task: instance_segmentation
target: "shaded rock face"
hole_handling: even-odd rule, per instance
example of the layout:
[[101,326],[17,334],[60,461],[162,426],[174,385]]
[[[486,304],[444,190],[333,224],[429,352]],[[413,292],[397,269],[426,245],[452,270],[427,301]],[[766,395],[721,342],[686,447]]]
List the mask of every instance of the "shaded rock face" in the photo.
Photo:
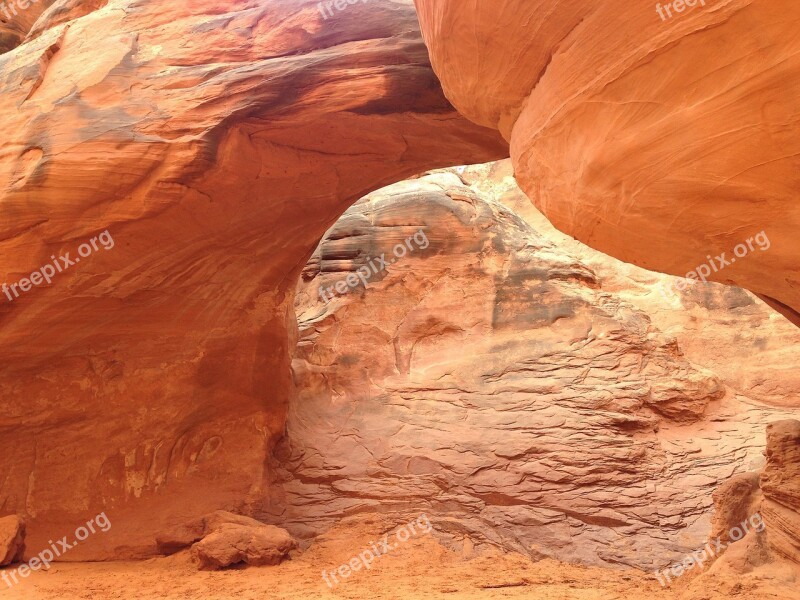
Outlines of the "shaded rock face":
[[626,5],[580,0],[569,2],[514,0],[416,0],[424,35],[447,96],[462,113],[477,123],[498,128],[509,141],[520,186],[557,227],[602,252],[647,268],[682,276],[724,252],[730,260],[736,247],[763,230],[772,244],[767,251],[755,250],[711,275],[712,280],[742,286],[768,298],[800,323],[800,274],[798,265],[800,210],[795,191],[800,187],[800,116],[794,100],[800,95],[800,44],[795,25],[800,15],[800,4],[793,0],[709,2],[662,19],[656,11],[656,3],[644,0]]
[[[542,237],[514,212],[468,187],[453,173],[440,173],[378,191],[349,210],[327,234],[305,268],[297,296],[298,344],[293,363],[294,394],[290,403],[287,434],[274,455],[275,480],[264,514],[304,539],[319,533],[346,514],[376,510],[408,517],[425,511],[438,533],[457,545],[492,544],[538,556],[597,564],[660,566],[703,544],[710,528],[711,488],[758,463],[764,424],[787,413],[742,398],[708,371],[687,361],[676,342],[655,329],[646,314],[603,289],[594,271]],[[356,274],[382,256],[388,267],[360,282]],[[397,246],[415,247],[400,258]],[[422,230],[426,245],[412,240]]]
[[763,580],[781,578],[779,570],[784,570],[784,577],[793,584],[792,588],[796,593],[797,570],[800,565],[800,492],[800,473],[800,421],[792,418],[771,423],[767,427],[766,452],[767,463],[761,472],[743,473],[733,477],[714,491],[714,526],[708,539],[721,541],[727,547],[720,561],[715,563],[712,572],[733,578],[745,573],[755,572]]
[[[714,503],[714,517],[709,540],[719,540],[726,543],[731,543],[731,531],[742,523],[747,522],[755,515],[759,515],[759,502],[761,498],[759,491],[759,476],[756,472],[740,473],[726,481],[715,490],[712,495]],[[763,519],[758,518],[754,520],[759,529],[763,529]]]
[[760,477],[760,485],[764,498],[762,505],[762,510],[769,534],[769,546],[775,553],[800,565],[800,420],[784,420],[769,425],[767,432],[766,465]]
[[69,552],[70,560],[141,556],[155,551],[152,539],[168,523],[222,508],[244,511],[263,494],[265,460],[276,436],[283,432],[289,384],[289,328],[294,326],[293,295],[298,273],[325,231],[347,207],[369,190],[428,168],[500,157],[507,148],[495,132],[469,124],[448,104],[430,67],[411,1],[360,3],[326,21],[312,1],[114,0],[107,3],[58,2],[39,18],[26,42],[0,56],[0,114],[6,134],[0,144],[0,283],[13,285],[63,255],[76,260],[80,245],[107,230],[114,242],[18,297],[0,295],[0,474],[3,511],[24,513],[29,524],[29,548],[42,548],[104,509],[115,524],[109,535],[90,539]]
[[[35,24],[40,18],[54,4],[64,4],[65,0],[58,1],[54,0],[4,0],[0,5],[0,55],[17,47],[27,38]],[[76,4],[84,0],[66,0],[67,3]],[[93,2],[82,2],[87,5]],[[25,9],[21,7],[27,5]]]

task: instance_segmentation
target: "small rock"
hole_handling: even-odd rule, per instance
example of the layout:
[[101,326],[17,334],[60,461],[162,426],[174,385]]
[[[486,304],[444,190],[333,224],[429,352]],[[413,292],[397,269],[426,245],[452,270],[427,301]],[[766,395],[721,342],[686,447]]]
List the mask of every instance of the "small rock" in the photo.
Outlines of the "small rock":
[[25,547],[24,541],[25,535],[25,523],[20,517],[14,515],[0,518],[0,566],[6,566],[22,560]]
[[297,547],[297,543],[287,531],[277,527],[263,524],[247,525],[232,523],[222,523],[216,527],[214,531],[192,546],[192,557],[202,570],[216,570],[240,563],[257,566],[262,565],[277,565],[286,557],[291,550]]

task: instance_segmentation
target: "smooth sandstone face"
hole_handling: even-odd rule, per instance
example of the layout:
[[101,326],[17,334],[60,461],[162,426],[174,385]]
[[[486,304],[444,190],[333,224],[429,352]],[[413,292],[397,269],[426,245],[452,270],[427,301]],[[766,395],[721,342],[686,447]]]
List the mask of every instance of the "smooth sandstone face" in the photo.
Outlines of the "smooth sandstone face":
[[[662,17],[651,0],[638,0],[624,5],[583,0],[565,2],[516,0],[416,0],[424,36],[447,96],[461,112],[476,123],[498,128],[510,142],[517,177],[528,196],[559,229],[612,256],[655,270],[682,276],[698,269],[711,280],[739,285],[767,298],[792,319],[800,308],[799,252],[800,124],[800,44],[795,29],[800,7],[794,0],[708,2]],[[752,239],[762,231],[770,243],[763,251]]]

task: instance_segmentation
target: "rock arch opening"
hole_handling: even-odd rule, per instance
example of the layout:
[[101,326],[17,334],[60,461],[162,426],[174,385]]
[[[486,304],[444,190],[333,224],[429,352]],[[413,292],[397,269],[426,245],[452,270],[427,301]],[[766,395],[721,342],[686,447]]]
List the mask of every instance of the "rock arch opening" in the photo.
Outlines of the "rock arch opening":
[[[286,436],[276,448],[267,518],[277,519],[299,537],[310,541],[344,519],[372,518],[375,513],[399,523],[425,513],[440,540],[460,550],[496,547],[529,555],[602,566],[623,565],[647,569],[673,562],[704,543],[713,523],[712,489],[727,482],[731,473],[759,469],[766,424],[792,415],[765,396],[762,408],[751,407],[730,370],[718,375],[708,368],[725,362],[717,358],[694,365],[674,337],[660,331],[647,311],[685,312],[655,292],[657,282],[668,277],[619,263],[573,241],[572,249],[547,225],[515,184],[507,162],[433,172],[372,193],[347,210],[325,236],[301,273],[295,304],[298,326]],[[686,294],[685,304],[703,306],[709,314],[737,306],[756,323],[768,322],[770,311],[750,294],[709,284],[702,298]],[[796,336],[795,328],[784,322],[781,335]],[[649,300],[630,301],[645,292]],[[711,441],[697,446],[697,435]]]

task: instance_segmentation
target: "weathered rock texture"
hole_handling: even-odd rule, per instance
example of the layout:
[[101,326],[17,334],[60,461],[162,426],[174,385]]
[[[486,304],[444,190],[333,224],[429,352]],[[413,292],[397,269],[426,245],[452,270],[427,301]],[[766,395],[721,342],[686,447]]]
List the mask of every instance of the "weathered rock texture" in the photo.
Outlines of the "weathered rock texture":
[[201,570],[216,570],[239,564],[245,564],[255,566],[276,565],[286,558],[290,550],[297,546],[295,540],[283,529],[273,526],[250,527],[236,524],[225,524],[192,546],[191,554]]
[[[761,581],[780,580],[789,581],[793,591],[788,597],[797,596],[797,581],[800,570],[800,475],[800,421],[791,419],[770,423],[767,428],[766,467],[760,472],[743,473],[732,478],[714,491],[714,526],[709,538],[716,549],[719,540],[725,548],[721,560],[715,561],[709,572],[713,575],[735,581],[740,579],[743,574],[753,573]],[[702,587],[705,578],[701,576],[699,584],[694,588]],[[688,598],[698,595],[690,592]]]
[[106,535],[93,537],[71,550],[65,559],[135,557],[155,551],[154,536],[168,523],[186,520],[219,508],[242,511],[263,494],[265,460],[275,437],[283,432],[289,384],[289,340],[296,277],[324,232],[348,206],[369,190],[428,168],[501,157],[506,146],[495,132],[469,124],[448,104],[431,69],[411,1],[359,3],[325,21],[313,1],[111,0],[107,3],[57,2],[32,25],[29,40],[0,56],[0,113],[4,134],[0,144],[0,258],[4,283],[14,284],[65,252],[75,259],[78,246],[106,229],[116,242],[112,250],[100,250],[12,302],[0,295],[0,508],[4,514],[24,513],[29,523],[29,549],[43,548],[103,509],[115,525]]
[[297,543],[288,532],[280,528],[262,523],[250,518],[219,512],[205,520],[204,536],[191,547],[191,556],[202,570],[215,570],[242,563],[255,566],[276,565],[286,558],[289,552],[297,547]]
[[[709,540],[718,540],[727,544],[731,542],[731,531],[742,523],[753,519],[757,529],[764,529],[763,520],[759,512],[762,495],[759,490],[759,474],[754,472],[736,474],[713,491],[712,495],[714,503],[714,515]],[[755,514],[759,517],[754,519]]]
[[775,553],[800,565],[800,420],[786,420],[770,424],[767,432],[766,465],[760,479],[760,485],[764,498],[761,510],[769,532],[769,545]]
[[[765,424],[791,413],[742,397],[708,371],[688,362],[675,340],[659,332],[645,313],[604,290],[594,271],[542,237],[510,209],[469,189],[454,173],[440,173],[384,189],[351,208],[328,233],[305,269],[297,300],[299,339],[293,370],[296,390],[290,406],[287,436],[275,452],[277,480],[264,511],[303,539],[319,533],[345,515],[373,510],[408,516],[428,513],[437,531],[459,544],[492,544],[538,556],[600,564],[662,566],[703,544],[709,532],[713,489],[732,475],[760,466]],[[382,254],[390,266],[326,304],[319,291],[351,277]],[[422,229],[428,241],[394,262],[396,247]]]
[[777,406],[800,408],[800,330],[753,295],[740,288],[711,282],[705,283],[697,282],[681,290],[677,284],[684,281],[679,278],[650,271],[605,255],[558,231],[532,204],[516,183],[510,159],[483,165],[475,165],[459,168],[460,177],[477,191],[497,200],[514,211],[540,234],[591,268],[598,278],[604,291],[610,292],[643,311],[661,331],[677,340],[682,351],[690,361],[711,370],[724,380],[725,384],[749,398]]
[[772,299],[800,323],[800,242],[796,234],[800,225],[800,209],[796,191],[800,185],[800,116],[795,99],[800,96],[800,38],[797,33],[800,4],[794,0],[735,0],[705,3],[662,20],[652,0],[640,0],[624,4],[579,0],[559,3],[554,0],[416,0],[424,35],[447,96],[461,112],[475,122],[499,129],[509,141],[520,186],[559,229],[606,253],[647,268],[682,276],[723,251],[730,260],[736,246],[764,230],[773,244],[768,251],[754,251],[711,276],[714,281],[737,284]]

